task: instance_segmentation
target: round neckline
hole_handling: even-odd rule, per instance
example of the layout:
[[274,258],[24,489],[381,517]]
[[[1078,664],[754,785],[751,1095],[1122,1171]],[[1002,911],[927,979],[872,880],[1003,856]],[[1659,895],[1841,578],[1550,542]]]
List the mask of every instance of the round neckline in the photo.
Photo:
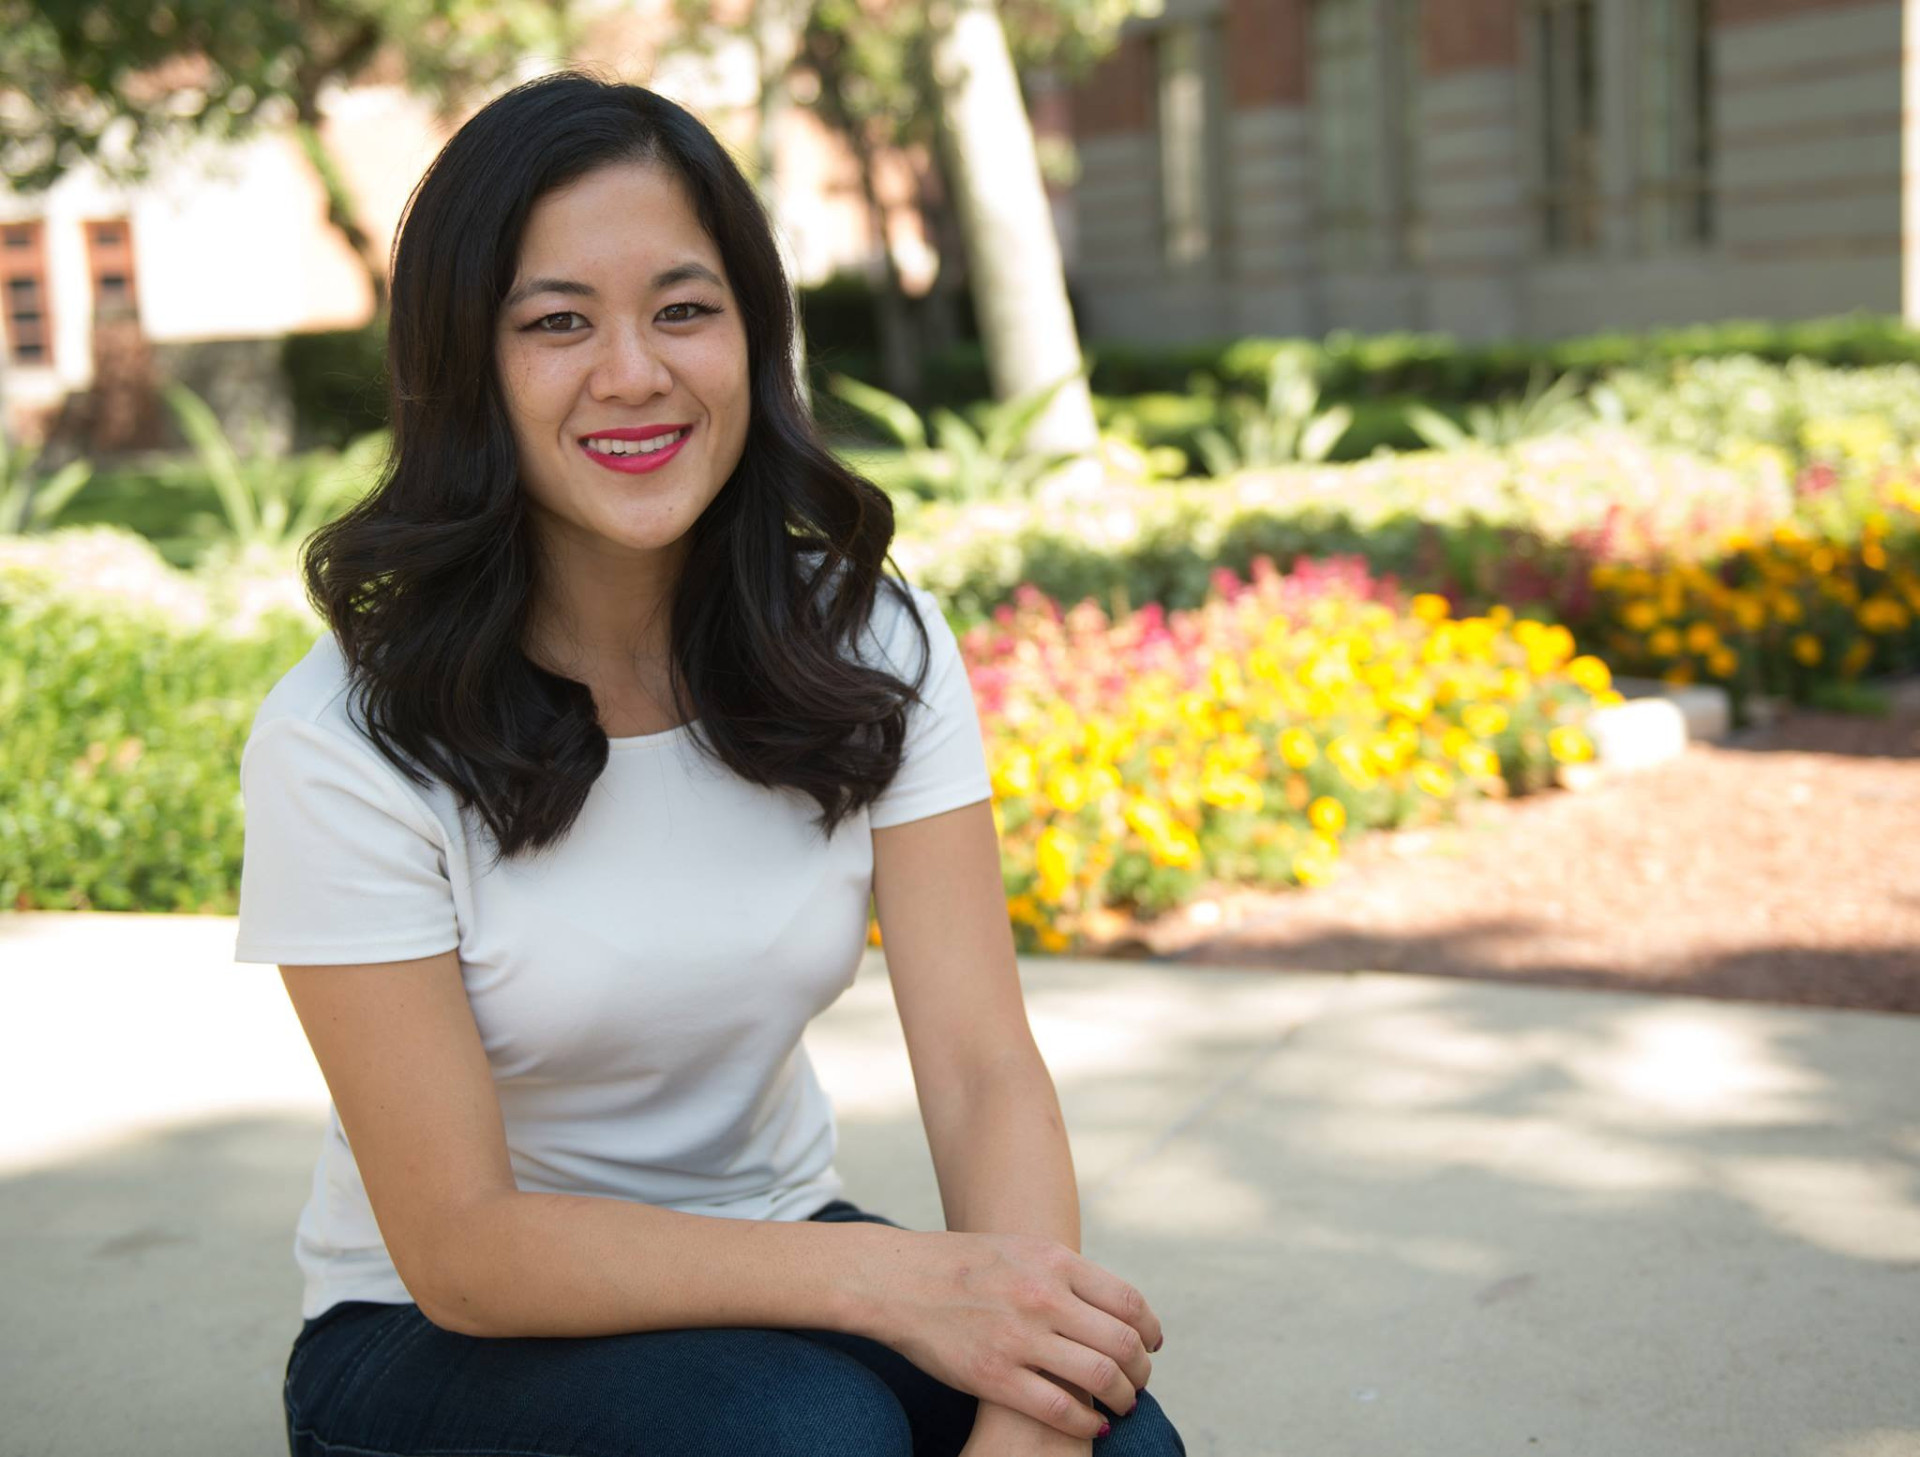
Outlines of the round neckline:
[[648,734],[622,737],[608,736],[609,750],[623,750],[647,748],[664,742],[669,742],[686,736],[699,719],[695,718],[668,729]]

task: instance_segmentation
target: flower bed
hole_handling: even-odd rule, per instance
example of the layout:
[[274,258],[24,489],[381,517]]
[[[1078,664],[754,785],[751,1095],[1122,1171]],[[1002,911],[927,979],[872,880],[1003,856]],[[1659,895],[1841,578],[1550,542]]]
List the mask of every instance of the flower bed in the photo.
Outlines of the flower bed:
[[1463,797],[1531,792],[1553,781],[1558,765],[1593,757],[1580,721],[1592,707],[1621,702],[1603,662],[1575,655],[1568,630],[1500,610],[1455,621],[1444,599],[1425,593],[1404,601],[1399,587],[1352,558],[1302,566],[1284,576],[1262,557],[1248,582],[1221,570],[1202,609],[1167,613],[1155,604],[1114,622],[1092,601],[1066,611],[1033,589],[961,638],[987,740],[1011,913],[1021,950],[1063,950],[1121,907],[1149,915],[1181,903],[1203,881],[1312,885],[1328,877],[1345,836],[1366,829],[1434,822]]
[[1894,481],[1885,487],[1885,509],[1868,515],[1856,540],[1820,537],[1787,522],[1757,540],[1740,533],[1726,538],[1710,563],[1665,562],[1647,566],[1600,562],[1591,570],[1596,596],[1592,616],[1575,627],[1618,670],[1680,684],[1709,681],[1729,690],[1736,723],[1747,722],[1746,704],[1756,692],[1805,702],[1821,682],[1852,683],[1868,673],[1899,673],[1920,664],[1920,488]]

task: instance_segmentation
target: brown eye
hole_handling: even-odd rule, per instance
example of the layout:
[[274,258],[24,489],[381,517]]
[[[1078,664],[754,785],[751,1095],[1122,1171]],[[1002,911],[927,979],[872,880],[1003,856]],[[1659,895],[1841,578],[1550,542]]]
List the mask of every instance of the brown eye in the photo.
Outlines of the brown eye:
[[555,319],[578,318],[583,317],[574,311],[563,311],[541,317],[528,326],[529,329],[541,332],[555,333],[578,332],[573,329],[549,329],[544,327],[548,322]]

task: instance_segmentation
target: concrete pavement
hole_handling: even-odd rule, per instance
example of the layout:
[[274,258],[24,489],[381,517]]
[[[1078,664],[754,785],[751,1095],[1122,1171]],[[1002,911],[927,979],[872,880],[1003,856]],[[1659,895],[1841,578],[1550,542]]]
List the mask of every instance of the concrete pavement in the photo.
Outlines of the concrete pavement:
[[[1916,1457],[1920,1452],[1920,1019],[1387,974],[1325,976],[1035,958],[1022,963],[1030,1018],[1063,1097],[1082,1191],[1085,1255],[1139,1284],[1166,1323],[1151,1387],[1197,1457],[1483,1457],[1503,1453],[1612,1457]],[[0,916],[0,1290],[0,1453],[221,1457],[284,1452],[278,1388],[300,1296],[290,1245],[324,1117],[325,1090],[274,968],[234,965],[229,918],[32,914]],[[941,1228],[940,1204],[883,966],[877,955],[807,1039],[838,1111],[848,1196],[918,1229]]]

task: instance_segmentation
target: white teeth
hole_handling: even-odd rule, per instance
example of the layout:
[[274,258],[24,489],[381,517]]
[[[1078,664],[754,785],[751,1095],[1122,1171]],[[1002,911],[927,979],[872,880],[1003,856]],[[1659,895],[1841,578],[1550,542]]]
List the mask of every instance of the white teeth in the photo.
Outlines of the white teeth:
[[589,446],[598,453],[610,455],[632,455],[653,452],[671,445],[684,438],[689,431],[683,429],[670,435],[656,437],[643,441],[618,440],[594,437],[588,437]]

